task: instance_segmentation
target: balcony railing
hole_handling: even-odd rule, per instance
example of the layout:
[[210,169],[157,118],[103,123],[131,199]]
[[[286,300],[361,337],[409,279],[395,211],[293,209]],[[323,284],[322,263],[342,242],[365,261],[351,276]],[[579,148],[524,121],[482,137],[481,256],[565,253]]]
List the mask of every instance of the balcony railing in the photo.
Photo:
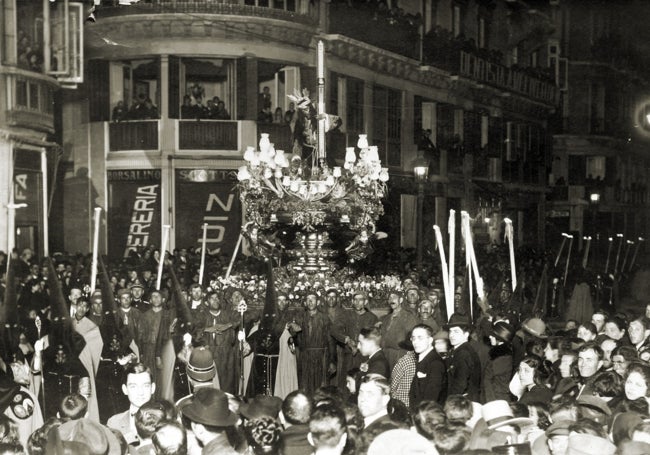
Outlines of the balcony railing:
[[234,121],[204,120],[200,121],[190,120],[180,120],[178,123],[179,137],[179,150],[239,150],[238,137],[238,122]]
[[543,75],[536,75],[542,70],[534,68],[519,68],[503,66],[499,61],[497,53],[482,49],[474,49],[466,43],[445,35],[431,34],[425,38],[423,46],[424,52],[423,59],[425,63],[438,67],[453,74],[462,76],[503,90],[522,94],[528,97],[553,105],[558,104],[558,91],[554,81],[549,78],[545,79]]
[[393,16],[387,11],[381,11],[375,3],[353,2],[356,6],[349,6],[344,2],[331,2],[330,7],[330,20],[329,34],[340,34],[371,45],[411,58],[417,58],[419,54],[419,35],[418,31],[419,23],[415,18],[408,15],[397,17]]
[[255,3],[259,5],[265,2],[252,2],[241,0],[152,0],[148,2],[140,2],[134,5],[126,6],[119,6],[116,1],[106,6],[102,6],[101,13],[102,17],[142,14],[194,13],[199,14],[215,14],[260,17],[266,19],[276,19],[312,25],[316,24],[317,18],[313,16],[317,11],[317,7],[308,7],[310,11],[304,12],[300,11],[300,1],[286,1],[270,0],[265,3],[269,6],[259,6],[251,5],[247,3]]
[[159,143],[158,139],[159,135],[159,120],[150,120],[148,121],[137,121],[115,122],[109,123],[109,151],[159,150]]

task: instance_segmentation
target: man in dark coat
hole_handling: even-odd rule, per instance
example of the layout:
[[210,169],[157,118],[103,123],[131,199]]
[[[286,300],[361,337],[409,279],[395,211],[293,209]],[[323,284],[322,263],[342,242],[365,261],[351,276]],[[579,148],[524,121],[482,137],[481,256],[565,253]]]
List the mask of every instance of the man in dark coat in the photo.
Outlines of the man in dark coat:
[[444,361],[433,347],[433,335],[431,327],[425,324],[419,324],[414,327],[412,333],[411,338],[415,352],[417,356],[416,373],[412,380],[409,401],[413,410],[424,400],[428,400],[435,401],[441,404],[445,401],[447,389],[447,374]]
[[281,439],[282,455],[299,455],[307,453],[311,453],[312,449],[307,438],[309,431],[309,421],[313,406],[311,398],[302,391],[297,390],[290,393],[285,399],[282,404],[280,419],[286,429],[282,432]]
[[364,418],[364,428],[362,432],[365,442],[369,445],[376,436],[389,430],[401,428],[400,424],[392,420],[388,414],[387,408],[390,397],[390,384],[383,376],[375,374],[370,374],[363,377],[359,389],[358,402],[359,410]]
[[364,362],[361,363],[360,367],[361,376],[368,374],[381,374],[385,379],[390,379],[390,366],[387,358],[381,346],[382,339],[379,328],[373,327],[366,327],[361,329],[358,338],[358,347],[360,354],[364,356]]
[[447,360],[448,368],[448,395],[466,395],[471,401],[480,402],[481,365],[477,353],[473,350],[468,341],[470,333],[470,323],[468,317],[454,312],[445,328],[449,333],[450,342],[452,349]]

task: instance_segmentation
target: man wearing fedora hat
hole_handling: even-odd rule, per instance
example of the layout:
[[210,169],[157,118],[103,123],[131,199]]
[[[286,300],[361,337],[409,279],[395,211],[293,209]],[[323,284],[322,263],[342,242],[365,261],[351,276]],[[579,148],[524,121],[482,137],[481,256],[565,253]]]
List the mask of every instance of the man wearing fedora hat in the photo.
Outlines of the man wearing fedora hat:
[[222,391],[211,388],[200,388],[193,397],[179,409],[183,416],[189,420],[192,431],[203,447],[202,455],[217,455],[237,453],[230,443],[226,433],[229,427],[234,427],[239,418],[229,408],[227,395]]
[[469,317],[454,312],[445,328],[449,333],[449,338],[452,349],[449,355],[447,364],[448,382],[448,395],[466,395],[471,401],[480,402],[481,365],[477,354],[473,349],[468,342],[471,325]]
[[504,400],[495,400],[484,404],[481,408],[481,413],[482,417],[477,423],[474,428],[470,442],[470,449],[484,449],[491,450],[493,447],[502,445],[522,442],[526,442],[530,431],[536,428],[533,420],[528,417],[515,417],[511,408],[508,402]]

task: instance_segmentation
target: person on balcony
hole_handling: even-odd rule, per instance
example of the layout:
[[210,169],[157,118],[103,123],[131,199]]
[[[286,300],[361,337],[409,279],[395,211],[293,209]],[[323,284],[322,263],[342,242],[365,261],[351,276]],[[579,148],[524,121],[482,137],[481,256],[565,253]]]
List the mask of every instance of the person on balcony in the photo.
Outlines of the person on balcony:
[[183,103],[181,107],[181,119],[193,119],[197,118],[195,106],[192,105],[191,98],[188,94],[183,97]]
[[290,124],[293,120],[295,112],[295,103],[290,101],[288,110],[286,111],[284,115],[284,119],[285,123]]
[[227,111],[225,107],[225,103],[222,101],[218,101],[216,111],[216,118],[220,120],[230,120],[230,115],[228,111]]
[[127,114],[126,110],[124,106],[124,103],[121,99],[113,109],[112,114],[112,119],[114,122],[118,122],[122,121],[126,119]]
[[264,86],[262,92],[258,94],[258,109],[259,107],[262,111],[263,110],[268,107],[270,112],[270,110],[272,105],[272,100],[271,96],[270,89],[268,86]]
[[273,123],[273,115],[271,111],[271,107],[270,106],[266,106],[258,113],[257,120],[258,123]]

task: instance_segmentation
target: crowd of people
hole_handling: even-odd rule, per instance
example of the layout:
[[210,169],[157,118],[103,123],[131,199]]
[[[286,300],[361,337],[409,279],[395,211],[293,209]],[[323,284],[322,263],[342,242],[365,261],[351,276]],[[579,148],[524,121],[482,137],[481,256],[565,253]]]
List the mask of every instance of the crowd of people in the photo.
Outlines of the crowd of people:
[[208,99],[206,105],[203,104],[202,97],[198,96],[194,97],[194,98],[189,95],[185,95],[183,98],[183,103],[181,107],[181,119],[205,119],[230,120],[231,117],[225,106],[225,102],[221,100],[218,96],[214,96],[212,99]]
[[127,107],[122,100],[118,101],[112,112],[112,121],[117,122],[131,120],[152,120],[160,118],[160,115],[157,106],[154,105],[151,98],[141,93],[132,102],[131,106]]
[[90,266],[85,260],[59,256],[39,262],[27,249],[3,266],[0,351],[0,454],[82,453],[97,454],[149,453],[162,454],[354,454],[427,453],[650,454],[650,302],[639,308],[640,314],[603,305],[589,286],[579,279],[563,319],[510,311],[506,301],[517,296],[493,285],[500,304],[469,305],[462,290],[456,296],[455,312],[447,319],[441,289],[426,287],[411,275],[387,294],[387,309],[370,308],[369,292],[359,287],[346,292],[332,284],[307,287],[299,294],[300,305],[274,282],[272,263],[261,264],[267,274],[266,296],[255,309],[244,290],[225,285],[200,285],[186,250],[166,259],[162,286],[156,285],[157,255],[147,254],[123,264],[124,275],[100,261],[94,291],[90,286]]

